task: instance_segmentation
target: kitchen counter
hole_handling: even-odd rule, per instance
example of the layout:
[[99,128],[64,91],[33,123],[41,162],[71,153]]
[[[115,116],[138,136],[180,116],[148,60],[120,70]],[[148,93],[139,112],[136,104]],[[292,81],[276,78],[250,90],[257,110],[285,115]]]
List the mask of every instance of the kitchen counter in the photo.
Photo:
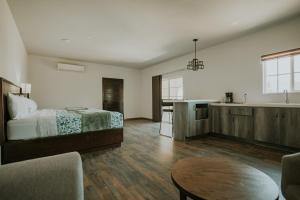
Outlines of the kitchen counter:
[[244,104],[240,103],[210,103],[211,106],[221,106],[238,107],[275,107],[279,108],[283,107],[296,108],[300,108],[300,104],[291,103],[285,104],[287,103],[248,103]]
[[194,103],[203,104],[212,103],[216,103],[220,102],[218,100],[204,99],[198,99],[182,100],[173,100],[169,99],[171,100],[167,99],[169,100],[163,100],[163,102],[167,102],[180,103]]
[[299,132],[300,128],[300,104],[271,103],[253,104],[230,104],[220,103],[218,104],[214,103],[210,105],[209,112],[210,127],[211,133],[221,134],[226,136],[235,137],[255,142],[260,142],[292,148],[300,149],[300,136]]

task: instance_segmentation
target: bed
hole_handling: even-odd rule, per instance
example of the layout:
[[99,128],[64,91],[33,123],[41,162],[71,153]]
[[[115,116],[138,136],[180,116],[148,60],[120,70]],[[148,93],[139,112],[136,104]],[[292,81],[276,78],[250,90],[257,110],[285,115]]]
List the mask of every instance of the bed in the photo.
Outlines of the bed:
[[45,109],[36,111],[29,115],[21,119],[10,119],[7,106],[7,97],[9,93],[14,94],[21,94],[21,88],[0,77],[0,132],[1,160],[2,164],[40,157],[75,151],[82,153],[101,149],[117,147],[121,146],[123,139],[123,117],[121,113],[105,111],[97,109],[60,110]]

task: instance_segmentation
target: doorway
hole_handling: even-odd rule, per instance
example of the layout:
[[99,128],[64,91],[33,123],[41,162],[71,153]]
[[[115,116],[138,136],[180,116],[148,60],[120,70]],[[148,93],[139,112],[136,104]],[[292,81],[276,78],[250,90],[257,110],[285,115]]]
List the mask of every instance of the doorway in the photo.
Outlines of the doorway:
[[124,114],[123,105],[123,87],[124,81],[123,79],[107,78],[102,78],[102,86],[103,108],[104,110],[120,112],[120,113]]
[[161,122],[161,111],[162,95],[161,97],[162,91],[162,85],[161,87],[162,80],[162,76],[160,75],[156,76],[153,76],[152,79],[152,120],[155,122]]

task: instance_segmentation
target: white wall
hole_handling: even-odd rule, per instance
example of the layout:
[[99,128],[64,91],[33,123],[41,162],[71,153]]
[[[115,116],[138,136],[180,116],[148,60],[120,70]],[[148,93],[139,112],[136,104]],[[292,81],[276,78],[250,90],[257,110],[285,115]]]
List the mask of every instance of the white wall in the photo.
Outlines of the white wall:
[[[234,92],[236,101],[240,101],[244,93],[248,93],[248,102],[282,102],[284,98],[282,94],[262,95],[262,69],[260,60],[260,56],[266,54],[300,47],[300,16],[285,23],[270,27],[260,31],[202,50],[198,52],[199,58],[205,61],[205,70],[196,72],[184,71],[175,73],[184,76],[184,95],[186,99],[206,98],[215,99],[222,99],[225,92],[230,91]],[[123,78],[125,80],[124,97],[125,118],[140,117],[152,118],[152,76],[166,73],[180,69],[185,68],[187,61],[193,57],[193,53],[142,70],[138,70],[120,67],[89,63],[71,62],[80,64],[87,65],[87,71],[83,73],[67,72],[60,72],[56,71],[56,63],[65,60],[61,59],[29,55],[29,80],[32,84],[32,96],[42,108],[62,108],[68,106],[77,106],[100,107],[102,104],[101,77]],[[300,93],[290,94],[290,101],[300,103]]]
[[[27,82],[27,53],[15,22],[6,0],[0,0],[0,77],[4,78],[19,85],[23,82]],[[0,161],[1,159],[1,148],[0,150]]]
[[[37,101],[39,108],[62,108],[70,106],[78,106],[102,108],[102,77],[115,78],[119,78],[124,79],[124,110],[125,118],[129,118],[140,117],[140,70],[126,68],[92,63],[71,61],[57,58],[45,57],[33,55],[29,55],[29,81],[32,85],[32,91],[31,98]],[[82,73],[80,72],[73,72],[59,71],[55,68],[58,62],[64,62],[74,64],[81,64],[86,66],[86,71]]]
[[[282,102],[284,98],[282,94],[272,95],[262,95],[262,69],[260,60],[260,56],[266,54],[300,47],[300,19],[299,17],[288,22],[265,29],[255,33],[202,50],[197,53],[199,58],[204,60],[205,68],[203,71],[191,72],[184,71],[175,73],[183,75],[184,81],[184,95],[185,99],[197,99],[199,98],[222,99],[226,91],[230,91],[234,92],[236,100],[240,101],[245,91],[248,95],[248,102]],[[144,106],[142,108],[142,117],[152,118],[152,87],[151,82],[152,76],[169,72],[186,67],[187,61],[193,57],[193,53],[144,69],[142,72],[142,94]],[[290,94],[290,101],[300,103],[300,93]]]
[[11,12],[9,8],[6,0],[0,0],[0,76],[17,84],[27,81],[27,53],[23,43]]

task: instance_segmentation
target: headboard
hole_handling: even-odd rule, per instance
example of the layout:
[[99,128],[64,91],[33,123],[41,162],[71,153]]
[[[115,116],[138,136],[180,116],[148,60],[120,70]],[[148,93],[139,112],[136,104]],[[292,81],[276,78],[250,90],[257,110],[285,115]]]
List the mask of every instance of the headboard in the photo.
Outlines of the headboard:
[[8,93],[20,94],[21,92],[21,88],[18,86],[9,81],[6,80],[0,77],[0,145],[2,145],[6,140],[6,134],[7,122],[9,119],[9,117],[7,105],[7,97]]

